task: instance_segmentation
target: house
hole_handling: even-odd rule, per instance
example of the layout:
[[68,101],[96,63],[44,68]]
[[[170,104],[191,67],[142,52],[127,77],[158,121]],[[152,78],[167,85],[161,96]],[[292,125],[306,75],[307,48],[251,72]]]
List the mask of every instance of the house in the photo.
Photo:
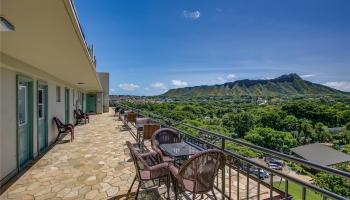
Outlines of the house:
[[101,113],[106,110],[106,106],[108,102],[108,92],[109,78],[108,73],[96,74],[96,61],[93,48],[88,46],[76,13],[72,0],[49,1],[45,0],[24,1],[18,0],[1,0],[1,7],[0,70],[0,180],[2,185],[24,168],[34,159],[47,150],[50,145],[54,143],[57,136],[57,128],[52,120],[55,116],[67,123],[74,123],[73,109],[79,109],[91,113]]
[[314,144],[310,144],[297,147],[291,149],[292,152],[299,157],[300,157],[309,161],[315,162],[315,163],[323,165],[330,166],[342,163],[350,162],[350,155],[344,153],[322,144],[318,143],[312,143]]

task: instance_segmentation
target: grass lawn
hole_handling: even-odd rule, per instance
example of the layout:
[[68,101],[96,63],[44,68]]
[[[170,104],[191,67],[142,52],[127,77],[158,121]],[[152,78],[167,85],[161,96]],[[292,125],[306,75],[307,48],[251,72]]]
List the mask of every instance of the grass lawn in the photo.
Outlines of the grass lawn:
[[[292,200],[301,200],[302,198],[302,190],[301,186],[289,181],[288,184],[288,190],[289,194],[293,196]],[[316,193],[312,191],[307,189],[306,194],[306,199],[313,200],[322,200],[322,196],[321,195]],[[283,180],[280,184],[280,182],[274,182],[274,187],[275,187],[281,190],[281,191],[285,191],[285,183]]]

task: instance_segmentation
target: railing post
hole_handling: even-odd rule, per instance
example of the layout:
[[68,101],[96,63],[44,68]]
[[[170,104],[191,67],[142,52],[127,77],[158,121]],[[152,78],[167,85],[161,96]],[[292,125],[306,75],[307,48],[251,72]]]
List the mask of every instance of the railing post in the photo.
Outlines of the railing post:
[[[224,163],[222,169],[222,187],[221,185],[222,191],[222,199],[224,200],[225,198],[225,169],[226,163]],[[224,151],[225,149],[225,138],[221,138],[221,150]]]

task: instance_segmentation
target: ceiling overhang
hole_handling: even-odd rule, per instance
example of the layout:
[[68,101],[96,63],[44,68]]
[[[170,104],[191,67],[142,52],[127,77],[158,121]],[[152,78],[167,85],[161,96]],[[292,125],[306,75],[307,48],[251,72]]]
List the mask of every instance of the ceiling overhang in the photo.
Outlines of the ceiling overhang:
[[1,51],[8,55],[31,65],[54,76],[63,81],[71,84],[86,91],[101,91],[102,89],[96,73],[96,69],[88,50],[73,4],[70,0],[33,0],[29,1],[17,0],[1,0],[1,14],[16,27],[15,31],[9,32],[1,32]]

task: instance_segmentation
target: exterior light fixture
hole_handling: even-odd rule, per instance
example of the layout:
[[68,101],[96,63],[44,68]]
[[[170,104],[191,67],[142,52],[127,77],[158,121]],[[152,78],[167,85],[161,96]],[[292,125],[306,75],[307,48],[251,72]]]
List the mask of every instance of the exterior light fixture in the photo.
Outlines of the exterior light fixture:
[[14,25],[13,25],[6,19],[2,16],[0,16],[0,32],[6,32],[15,31],[15,29]]
[[79,82],[76,84],[81,85],[86,84],[82,82]]

